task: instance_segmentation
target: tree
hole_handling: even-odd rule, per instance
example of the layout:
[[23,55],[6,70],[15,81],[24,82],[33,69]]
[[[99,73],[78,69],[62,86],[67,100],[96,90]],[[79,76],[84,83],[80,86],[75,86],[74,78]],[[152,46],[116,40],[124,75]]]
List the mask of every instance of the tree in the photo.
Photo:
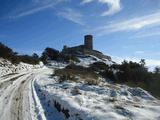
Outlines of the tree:
[[8,58],[14,55],[14,53],[11,48],[9,48],[3,44],[1,42],[0,44],[0,57],[4,58]]
[[160,67],[155,67],[154,72],[156,74],[160,74]]
[[145,64],[145,59],[141,59],[139,63],[144,67],[146,63]]
[[36,58],[40,58],[39,57],[36,53],[33,53],[32,57]]
[[19,56],[21,61],[25,63],[32,64],[38,64],[39,62],[39,58],[35,58],[32,56],[26,55],[22,55],[20,56]]
[[46,53],[47,52],[43,52],[41,57],[40,58],[41,61],[45,64],[47,64],[47,61],[48,57]]
[[45,52],[45,53],[48,57],[49,59],[53,60],[57,60],[59,55],[59,51],[55,49],[47,47],[44,52]]

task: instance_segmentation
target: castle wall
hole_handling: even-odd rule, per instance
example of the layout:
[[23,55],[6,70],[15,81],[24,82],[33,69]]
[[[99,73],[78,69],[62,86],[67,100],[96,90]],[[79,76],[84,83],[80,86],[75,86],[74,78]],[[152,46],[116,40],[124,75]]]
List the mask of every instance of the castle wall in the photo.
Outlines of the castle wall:
[[87,49],[85,47],[87,46],[83,45],[79,45],[81,46],[77,46],[68,48],[64,48],[62,51],[62,52],[69,53],[73,53],[77,51],[79,51],[83,52],[85,50],[83,49]]

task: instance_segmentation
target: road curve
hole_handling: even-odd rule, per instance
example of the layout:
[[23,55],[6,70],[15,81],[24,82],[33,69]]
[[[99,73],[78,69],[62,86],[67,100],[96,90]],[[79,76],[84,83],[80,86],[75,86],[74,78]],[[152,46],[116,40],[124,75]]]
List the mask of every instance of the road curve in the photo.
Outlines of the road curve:
[[42,73],[44,71],[42,70],[36,70],[38,71],[34,71],[23,74],[17,74],[12,76],[12,78],[9,74],[8,77],[6,75],[4,78],[0,78],[2,82],[0,82],[0,107],[1,105],[0,112],[0,120],[34,120],[36,119],[41,120],[39,119],[45,120],[45,118],[44,111],[40,110],[41,106],[41,105],[37,99],[39,99],[36,94],[37,94],[34,87],[34,80],[35,80],[37,75]]

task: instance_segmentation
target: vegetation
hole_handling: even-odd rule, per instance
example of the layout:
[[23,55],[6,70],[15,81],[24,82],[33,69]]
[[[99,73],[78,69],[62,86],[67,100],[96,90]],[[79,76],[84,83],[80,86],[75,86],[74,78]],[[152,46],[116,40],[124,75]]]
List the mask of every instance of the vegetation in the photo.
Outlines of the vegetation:
[[44,63],[46,64],[47,62],[47,60],[54,60],[60,62],[64,62],[69,63],[71,61],[80,62],[76,55],[77,54],[72,53],[70,54],[66,54],[62,52],[60,52],[57,50],[56,49],[47,47],[42,54],[41,58],[40,58],[43,62]]
[[53,60],[57,60],[59,56],[59,51],[55,49],[47,47],[44,52],[45,54],[46,52],[46,56],[47,55],[49,59]]
[[33,65],[38,64],[39,64],[40,61],[39,58],[33,57],[34,56],[24,55],[20,55],[22,56],[18,56],[20,61],[26,63],[31,64],[35,64]]
[[92,64],[87,68],[82,66],[80,66],[73,64],[68,65],[66,68],[58,70],[55,71],[54,75],[60,77],[60,82],[62,82],[65,80],[69,80],[76,81],[78,80],[77,77],[85,80],[86,83],[91,85],[100,83],[99,82],[98,79],[98,77],[102,77],[106,79],[106,80],[110,80],[114,83],[126,84],[132,87],[140,87],[148,91],[153,95],[160,98],[160,92],[159,94],[160,88],[160,68],[155,68],[154,72],[149,72],[147,68],[145,66],[145,60],[142,59],[139,63],[134,62],[130,61],[129,62],[125,61],[121,63],[123,64],[114,64],[111,66],[109,66],[102,62],[96,62]]
[[99,75],[100,75],[104,78],[109,79],[115,81],[115,76],[113,72],[113,68],[111,67],[110,67],[103,62],[96,62],[92,64],[91,64],[89,68],[95,72],[97,73],[98,71]]
[[0,57],[6,59],[7,59],[13,63],[13,64],[17,64],[21,62],[22,62],[30,64],[38,64],[40,60],[39,59],[38,55],[35,53],[34,52],[33,56],[25,55],[17,55],[19,54],[15,52],[10,48],[1,43],[0,44]]
[[155,68],[154,72],[149,72],[147,68],[145,66],[145,60],[142,59],[139,63],[134,62],[130,61],[123,61],[122,64],[114,64],[111,66],[109,66],[102,62],[96,62],[90,65],[88,68],[80,66],[73,64],[68,65],[66,68],[58,70],[56,70],[54,75],[60,77],[60,82],[64,82],[62,81],[67,80],[77,81],[77,77],[84,79],[86,83],[91,85],[96,84],[98,84],[98,77],[102,77],[106,79],[106,80],[110,80],[114,82],[115,83],[126,84],[132,87],[140,87],[148,91],[153,95],[156,97],[160,97],[160,92],[159,94],[160,88],[160,68]]
[[15,52],[10,48],[1,43],[0,44],[0,57],[5,58],[3,59],[8,59],[10,61],[14,64],[17,64],[21,62],[32,64],[38,64],[40,60],[45,64],[47,64],[47,60],[55,60],[61,62],[67,62],[67,63],[71,61],[71,60],[76,62],[80,62],[75,54],[73,54],[67,55],[61,52],[60,52],[57,50],[56,49],[47,47],[42,54],[42,55],[39,59],[39,56],[35,53],[34,52],[32,56],[26,55],[17,55],[19,54]]
[[[160,97],[160,92],[159,94],[160,88],[160,68],[155,68],[154,72],[149,72],[147,68],[145,66],[145,60],[142,59],[139,63],[134,62],[130,61],[130,62],[125,61],[118,65],[119,64],[115,64],[111,66],[107,69],[100,73],[104,78],[112,80],[115,84],[116,83],[126,84],[132,87],[140,87],[148,91],[153,95],[157,97]],[[115,72],[112,71],[114,70]]]
[[108,68],[110,67],[103,62],[96,62],[92,64],[90,64],[90,69],[94,70],[92,71],[100,72],[106,70],[110,69]]
[[81,78],[86,84],[94,85],[92,84],[98,84],[98,79],[100,76],[89,68],[83,67],[84,66],[80,66],[73,64],[71,64],[67,66],[63,69],[59,69],[54,72],[54,76],[59,76],[60,78],[59,77],[59,82],[63,82],[65,80],[77,81],[79,79],[77,78]]

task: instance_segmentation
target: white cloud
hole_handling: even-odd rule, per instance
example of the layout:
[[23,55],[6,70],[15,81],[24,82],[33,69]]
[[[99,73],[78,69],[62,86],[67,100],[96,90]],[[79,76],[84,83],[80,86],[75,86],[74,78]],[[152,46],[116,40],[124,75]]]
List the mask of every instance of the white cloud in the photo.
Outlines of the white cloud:
[[94,0],[84,0],[80,3],[83,4],[84,4],[92,2]]
[[143,51],[135,51],[135,54],[143,54],[145,52]]
[[146,27],[150,27],[159,26],[160,24],[160,12],[158,12],[145,16],[133,18],[128,20],[115,23],[108,24],[104,26],[96,28],[93,30],[92,31],[99,34],[96,35],[100,36],[110,33],[114,32],[123,31],[133,31],[141,29]]
[[160,32],[159,31],[157,32],[144,33],[137,34],[130,38],[142,38],[156,36],[160,36]]
[[118,12],[122,9],[120,2],[120,0],[99,0],[100,3],[104,3],[108,4],[109,10],[104,12],[103,14],[102,12],[102,16],[105,16],[112,15]]
[[81,13],[70,8],[67,8],[63,11],[61,11],[57,13],[57,15],[62,17],[75,23],[82,25],[86,24],[85,23],[82,19],[83,15]]
[[46,1],[38,0],[32,0],[33,3],[37,5],[37,7],[35,7],[27,11],[22,12],[16,15],[8,17],[13,19],[20,18],[26,16],[31,15],[44,10],[50,8],[51,8],[57,4],[61,2],[67,1],[71,1],[69,0],[44,0]]
[[[107,9],[109,10],[104,12],[100,15],[105,16],[112,15],[118,12],[122,9],[120,2],[120,0],[98,0],[98,2],[103,4],[107,4],[109,9]],[[84,0],[80,3],[83,4],[89,3],[95,0]]]
[[40,7],[34,8],[30,10],[20,13],[14,16],[10,16],[10,18],[14,18],[13,19],[22,17],[33,14],[46,9],[51,7],[55,4],[50,4]]

